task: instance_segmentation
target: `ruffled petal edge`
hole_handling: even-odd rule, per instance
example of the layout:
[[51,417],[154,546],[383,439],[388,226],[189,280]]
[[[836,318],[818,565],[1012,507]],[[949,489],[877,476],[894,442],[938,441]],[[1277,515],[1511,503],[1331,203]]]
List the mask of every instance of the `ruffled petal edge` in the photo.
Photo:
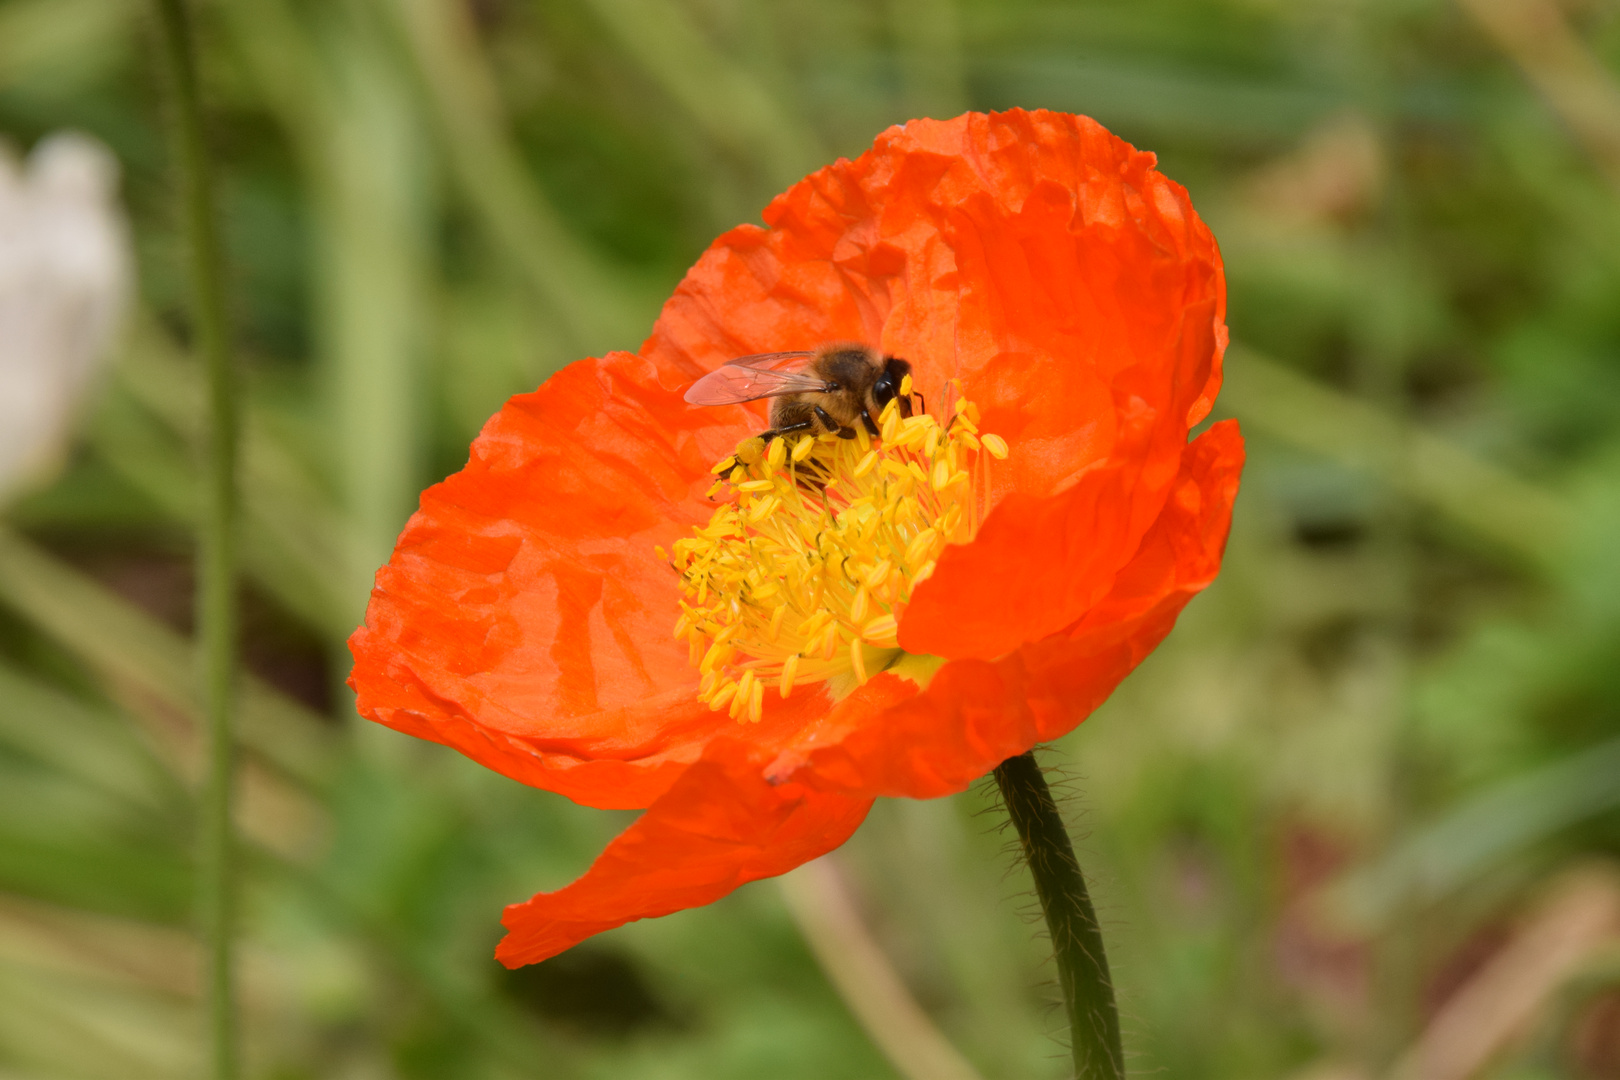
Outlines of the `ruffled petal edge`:
[[510,969],[545,960],[598,933],[634,921],[712,903],[750,881],[782,874],[843,844],[865,818],[873,800],[816,790],[800,782],[774,783],[764,777],[765,759],[756,747],[733,739],[718,739],[636,822],[613,840],[582,877],[562,889],[507,907],[502,921],[508,932],[497,948],[496,958]]

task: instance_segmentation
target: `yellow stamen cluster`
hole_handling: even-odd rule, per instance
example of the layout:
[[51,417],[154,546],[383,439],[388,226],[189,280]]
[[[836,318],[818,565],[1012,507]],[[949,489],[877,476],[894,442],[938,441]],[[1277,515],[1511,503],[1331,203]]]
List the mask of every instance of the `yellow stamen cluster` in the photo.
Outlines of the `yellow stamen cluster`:
[[901,657],[896,638],[899,617],[917,585],[931,575],[946,544],[972,539],[989,492],[988,459],[1006,457],[1006,442],[977,428],[978,410],[969,402],[959,400],[947,425],[926,414],[903,418],[895,401],[880,416],[881,439],[874,441],[858,426],[856,439],[807,435],[745,440],[734,455],[717,464],[711,496],[730,494],[705,525],[675,544],[669,560],[680,576],[682,611],[673,633],[689,645],[691,661],[701,674],[700,699],[740,720],[760,720],[767,685],[787,698],[796,683],[852,677],[857,685]]

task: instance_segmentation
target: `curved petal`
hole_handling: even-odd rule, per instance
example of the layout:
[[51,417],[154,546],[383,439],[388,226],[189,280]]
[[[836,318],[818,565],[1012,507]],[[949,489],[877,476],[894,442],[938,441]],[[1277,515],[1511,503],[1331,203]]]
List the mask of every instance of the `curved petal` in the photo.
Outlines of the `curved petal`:
[[[465,469],[425,492],[388,565],[378,573],[365,625],[349,641],[357,663],[351,678],[361,714],[411,734],[445,743],[508,776],[597,807],[644,807],[663,792],[716,734],[737,731],[736,722],[695,702],[696,673],[670,631],[679,613],[674,574],[654,552],[709,516],[709,466],[733,444],[731,410],[692,410],[680,401],[680,390],[696,374],[688,368],[620,353],[571,365],[534,393],[512,398],[478,436]],[[805,694],[772,706],[757,735],[768,742],[826,708],[819,695]]]
[[[944,656],[990,658],[1061,629],[1101,597],[1161,510],[1192,423],[1204,416],[1219,384],[1225,295],[1219,252],[1183,190],[1154,170],[1154,155],[1137,151],[1088,118],[1042,111],[1012,111],[919,121],[883,133],[869,153],[822,169],[775,200],[764,215],[769,228],[741,227],[716,240],[669,301],[643,353],[713,368],[737,353],[814,346],[835,338],[872,341],[911,362],[917,384],[935,410],[948,406],[946,383],[956,377],[983,412],[983,427],[1008,439],[1013,455],[997,470],[994,497],[1008,502],[988,543],[952,548],[901,623],[906,648]],[[1083,544],[1049,545],[1049,534],[1068,535],[1068,519],[1090,515],[1098,535]],[[1034,540],[1040,559],[1007,559],[1006,552]],[[1063,503],[1043,504],[1081,485]]]
[[799,782],[773,784],[763,778],[762,759],[754,747],[729,739],[720,741],[602,853],[583,877],[559,891],[541,894],[506,909],[502,922],[509,932],[497,948],[497,960],[512,968],[546,959],[599,932],[627,923],[713,902],[747,882],[781,874],[844,843],[864,819],[873,801],[814,790]]
[[1064,492],[1045,498],[1014,490],[995,507],[971,543],[947,547],[933,576],[921,584],[901,619],[898,642],[909,652],[959,658],[993,659],[1064,629],[1111,590],[1115,573],[1137,554],[1147,530],[1160,516],[1186,451],[1186,419],[1206,384],[1216,350],[1212,300],[1186,308],[1178,348],[1179,364],[1158,364],[1162,371],[1133,372],[1141,377],[1118,382],[1113,393],[1122,398],[1152,379],[1169,382],[1167,404],[1152,407],[1138,394],[1134,406],[1121,402],[1112,452]]
[[1168,633],[1184,605],[1215,578],[1223,553],[1244,456],[1243,441],[1233,420],[1215,424],[1188,447],[1172,494],[1133,560],[1116,576],[1110,593],[1066,631],[1023,646],[999,661],[959,660],[946,663],[923,691],[904,694],[900,688],[914,685],[886,673],[862,688],[870,693],[894,695],[894,705],[803,756],[804,765],[791,775],[824,790],[855,796],[937,797],[962,790],[1005,759],[1065,733],[1084,720]]
[[[676,590],[652,550],[707,518],[708,465],[763,422],[762,406],[688,408],[679,395],[697,377],[734,356],[865,338],[911,360],[921,388],[939,409],[946,380],[959,376],[1015,453],[996,473],[997,508],[979,543],[951,550],[935,575],[962,588],[919,604],[901,625],[905,643],[943,655],[988,658],[1066,626],[1102,597],[1168,496],[1185,431],[1218,387],[1224,295],[1218,251],[1181,189],[1153,170],[1154,161],[1083,117],[1017,110],[891,128],[866,155],[822,169],[772,202],[765,229],[741,227],[718,239],[675,293],[639,357],[621,353],[569,366],[535,393],[514,398],[479,436],[466,469],[429,491],[378,579],[366,625],[351,639],[360,709],[379,722],[451,745],[505,774],[598,807],[647,806],[733,722],[692,702],[695,675],[669,633],[677,612]],[[774,702],[746,736],[762,747],[800,746],[828,723],[824,692]],[[1054,543],[1039,559],[1006,557],[1023,542]],[[1073,524],[1089,517],[1094,535],[1072,542]]]

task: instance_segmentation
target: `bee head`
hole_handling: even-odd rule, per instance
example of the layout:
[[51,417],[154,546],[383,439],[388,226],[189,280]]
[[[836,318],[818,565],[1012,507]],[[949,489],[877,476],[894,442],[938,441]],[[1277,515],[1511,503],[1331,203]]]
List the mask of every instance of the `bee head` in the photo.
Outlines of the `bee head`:
[[[886,357],[882,368],[874,382],[871,391],[872,397],[878,411],[882,410],[889,402],[899,396],[903,381],[912,369],[907,361],[893,357]],[[903,415],[910,415],[909,398],[900,402]]]

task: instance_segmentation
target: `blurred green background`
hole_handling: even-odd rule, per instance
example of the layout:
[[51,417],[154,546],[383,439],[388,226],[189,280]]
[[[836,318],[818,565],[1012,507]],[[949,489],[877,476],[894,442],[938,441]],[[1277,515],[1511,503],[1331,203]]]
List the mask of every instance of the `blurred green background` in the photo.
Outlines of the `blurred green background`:
[[[354,718],[342,680],[371,577],[423,486],[458,468],[486,416],[572,358],[640,343],[661,301],[704,246],[795,179],[907,117],[1021,105],[1086,112],[1159,158],[1215,229],[1228,261],[1233,348],[1218,414],[1242,419],[1252,450],[1224,574],[1110,704],[1051,751],[1111,945],[1133,1075],[1215,1080],[1605,1080],[1620,1071],[1620,301],[1620,2],[1599,0],[209,0],[198,10],[249,413],[242,476],[245,609],[243,987],[250,1075],[269,1078],[886,1078],[898,1075],[832,985],[774,882],[755,883],[712,907],[615,930],[549,963],[508,975],[490,959],[501,905],[576,876],[630,815],[585,810]],[[189,643],[200,370],[187,352],[187,306],[151,14],[142,0],[0,0],[0,130],[19,152],[63,127],[93,133],[118,155],[138,255],[140,296],[63,469],[6,507],[0,526],[0,1079],[200,1076],[196,949],[187,930],[198,745]],[[863,922],[927,1014],[984,1078],[1061,1078],[1067,1067],[1045,943],[987,790],[929,803],[883,802],[837,860]]]

